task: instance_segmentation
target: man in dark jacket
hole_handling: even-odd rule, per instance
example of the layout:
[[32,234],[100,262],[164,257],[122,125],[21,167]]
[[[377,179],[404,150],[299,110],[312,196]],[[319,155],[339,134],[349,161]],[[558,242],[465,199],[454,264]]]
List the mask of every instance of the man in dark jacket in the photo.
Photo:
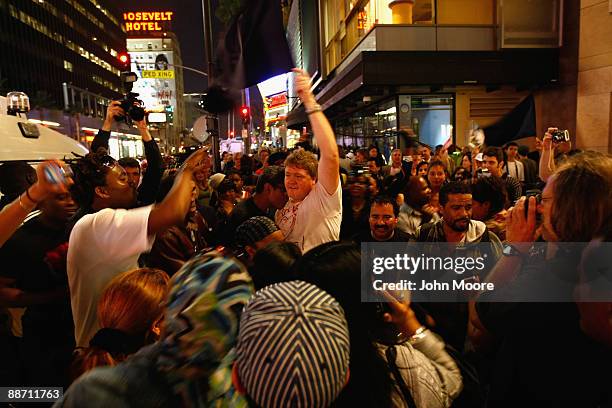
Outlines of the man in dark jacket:
[[[470,185],[462,182],[451,182],[442,186],[440,193],[440,204],[442,208],[442,219],[434,223],[425,224],[418,228],[416,235],[418,242],[441,243],[451,243],[457,245],[433,245],[427,251],[433,256],[446,256],[476,259],[481,257],[485,259],[485,268],[481,271],[474,271],[458,275],[453,271],[433,271],[427,281],[448,280],[449,275],[454,281],[467,280],[479,280],[484,279],[488,270],[502,254],[502,244],[498,237],[487,229],[486,225],[480,221],[472,220],[472,197]],[[436,322],[436,330],[449,343],[458,350],[463,350],[466,338],[468,318],[467,302],[457,301],[453,303],[422,303],[423,308]],[[438,301],[443,296],[451,296],[447,299],[463,300],[466,294],[451,292],[435,292],[432,296],[439,296]]]
[[[140,180],[141,170],[140,166],[134,158],[129,161],[122,159],[125,163],[120,163],[124,167],[129,178],[129,182],[138,188],[137,197],[139,207],[154,203],[157,195],[163,172],[162,167],[162,158],[157,144],[148,131],[146,120],[141,121],[134,121],[141,135],[147,164],[147,170],[142,178],[142,183],[138,186]],[[106,117],[102,127],[92,142],[91,148],[91,152],[96,152],[100,147],[105,148],[108,152],[112,126],[116,121],[116,117],[126,116],[118,101],[114,101],[108,106]]]
[[378,196],[372,202],[370,206],[369,217],[369,228],[362,231],[355,235],[353,239],[356,243],[369,242],[408,242],[411,236],[396,227],[398,222],[399,208],[395,200],[384,196]]
[[518,154],[519,160],[523,163],[524,169],[524,179],[526,189],[534,188],[538,180],[538,172],[537,163],[533,160],[528,157],[529,152],[529,148],[525,145],[521,145],[518,149]]

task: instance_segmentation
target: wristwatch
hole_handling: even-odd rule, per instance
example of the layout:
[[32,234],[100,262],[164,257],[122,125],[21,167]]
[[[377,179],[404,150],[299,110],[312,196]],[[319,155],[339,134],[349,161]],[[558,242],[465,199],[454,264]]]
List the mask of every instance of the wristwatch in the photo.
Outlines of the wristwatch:
[[308,108],[305,108],[305,112],[308,116],[309,115],[316,112],[321,112],[322,110],[321,106],[319,104],[315,103]]
[[425,326],[420,326],[411,337],[409,337],[407,341],[411,344],[413,344],[419,341],[424,338],[427,334],[428,330]]
[[512,245],[507,243],[503,243],[503,246],[502,255],[507,256],[517,256],[521,257],[525,255],[516,249],[517,248]]

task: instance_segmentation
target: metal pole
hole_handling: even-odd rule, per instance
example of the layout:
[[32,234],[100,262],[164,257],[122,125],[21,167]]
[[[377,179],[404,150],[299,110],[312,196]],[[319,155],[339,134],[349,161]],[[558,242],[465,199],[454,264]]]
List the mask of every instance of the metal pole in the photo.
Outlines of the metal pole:
[[[204,37],[206,54],[208,65],[208,82],[209,88],[213,81],[214,72],[213,71],[214,64],[213,63],[213,50],[212,41],[213,37],[212,22],[211,0],[202,0]],[[220,153],[220,140],[218,121],[218,115],[213,115],[213,131],[211,135],[212,141],[213,161],[213,165],[215,172],[221,172]]]
[[[246,130],[246,138],[243,131],[243,140],[245,152],[246,156],[250,154],[251,147],[249,130],[250,126],[249,127],[249,122],[243,122],[242,127],[243,130]],[[248,88],[242,90],[242,105],[250,108],[248,92]]]

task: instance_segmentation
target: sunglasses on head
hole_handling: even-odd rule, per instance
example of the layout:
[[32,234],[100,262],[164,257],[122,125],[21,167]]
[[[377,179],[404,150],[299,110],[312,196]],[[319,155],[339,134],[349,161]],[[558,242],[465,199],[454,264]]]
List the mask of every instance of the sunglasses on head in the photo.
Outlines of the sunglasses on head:
[[[108,155],[105,155],[95,159],[95,162],[99,165],[104,167],[97,170],[98,172],[102,172],[104,168],[108,170],[109,171],[116,166],[117,162],[112,156]],[[103,172],[106,173],[106,171]]]
[[108,155],[104,155],[98,160],[99,164],[103,165],[103,166],[111,168],[115,166],[117,162],[112,156]]

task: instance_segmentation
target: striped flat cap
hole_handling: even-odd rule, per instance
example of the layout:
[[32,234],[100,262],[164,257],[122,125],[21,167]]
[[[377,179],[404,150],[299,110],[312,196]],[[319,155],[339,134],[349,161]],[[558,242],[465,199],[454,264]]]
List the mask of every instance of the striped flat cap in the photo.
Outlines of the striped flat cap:
[[279,230],[275,223],[269,218],[265,216],[254,216],[245,221],[236,228],[236,241],[239,245],[246,246],[255,246],[256,243],[264,239],[271,234]]
[[249,397],[258,405],[265,408],[280,407],[329,407],[337,397],[346,383],[349,364],[350,345],[348,328],[343,309],[333,297],[314,285],[301,281],[292,281],[275,284],[256,292],[245,308],[241,317],[238,340],[236,361],[239,379]]

